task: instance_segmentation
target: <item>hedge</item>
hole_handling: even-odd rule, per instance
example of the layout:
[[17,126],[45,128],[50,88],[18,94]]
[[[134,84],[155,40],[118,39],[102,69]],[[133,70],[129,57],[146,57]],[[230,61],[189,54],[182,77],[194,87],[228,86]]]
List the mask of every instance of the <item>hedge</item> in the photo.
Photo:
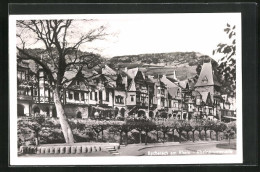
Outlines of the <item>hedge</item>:
[[[172,141],[178,142],[189,141],[206,140],[208,139],[219,140],[219,138],[225,138],[230,139],[235,137],[236,129],[236,123],[234,122],[227,124],[219,121],[201,120],[170,120],[172,119],[164,120],[154,120],[138,118],[128,118],[123,121],[115,120],[108,120],[110,121],[103,120],[77,119],[71,118],[73,119],[68,119],[73,132],[74,138],[76,142],[117,142],[121,144],[146,143],[154,143]],[[32,145],[56,143],[63,143],[65,142],[59,122],[58,118],[48,118],[44,117],[30,118],[26,118],[18,118],[18,148],[22,145]]]

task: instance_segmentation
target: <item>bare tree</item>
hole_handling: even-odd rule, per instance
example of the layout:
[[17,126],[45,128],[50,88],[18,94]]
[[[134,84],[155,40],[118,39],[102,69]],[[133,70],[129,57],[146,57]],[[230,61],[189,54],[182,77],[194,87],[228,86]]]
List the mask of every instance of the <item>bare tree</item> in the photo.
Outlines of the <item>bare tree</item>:
[[[86,66],[92,68],[100,63],[100,56],[94,53],[90,52],[87,53],[82,51],[85,45],[96,40],[101,40],[108,35],[105,31],[106,28],[102,25],[100,26],[94,25],[94,29],[85,28],[90,22],[94,23],[90,20],[24,20],[22,21],[17,21],[17,58],[20,60],[29,60],[33,61],[43,69],[49,80],[51,89],[53,90],[54,96],[54,101],[66,143],[73,143],[74,141],[73,135],[64,111],[64,109],[61,98],[64,93],[63,89],[65,84],[74,79],[75,78],[66,78],[65,72],[72,71],[76,72]],[[40,46],[40,50],[36,53],[30,48],[36,45]],[[93,24],[88,26],[93,26]]]

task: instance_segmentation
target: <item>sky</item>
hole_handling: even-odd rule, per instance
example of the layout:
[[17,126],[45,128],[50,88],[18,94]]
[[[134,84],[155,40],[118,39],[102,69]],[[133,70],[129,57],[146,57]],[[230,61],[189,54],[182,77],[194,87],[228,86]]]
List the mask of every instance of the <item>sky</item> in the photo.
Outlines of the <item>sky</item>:
[[[216,48],[219,43],[227,43],[230,41],[224,30],[228,22],[231,26],[235,25],[239,27],[241,22],[240,13],[192,13],[180,14],[173,13],[169,14],[110,14],[100,15],[102,14],[80,15],[76,18],[93,19],[95,18],[94,25],[105,25],[107,28],[107,32],[113,34],[105,38],[106,40],[92,42],[81,47],[82,51],[96,51],[104,57],[109,58],[115,56],[140,54],[149,53],[185,52],[199,52],[217,59],[220,57],[218,56],[213,56],[212,51]],[[84,25],[79,22],[76,27],[81,32],[83,32],[88,29],[89,25]],[[71,18],[75,18],[72,14]]]

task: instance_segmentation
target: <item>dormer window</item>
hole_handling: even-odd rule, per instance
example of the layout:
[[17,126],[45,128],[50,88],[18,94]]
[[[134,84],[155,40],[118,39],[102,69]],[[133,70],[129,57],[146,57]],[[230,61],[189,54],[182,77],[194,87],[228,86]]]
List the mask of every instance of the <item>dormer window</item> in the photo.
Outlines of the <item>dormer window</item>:
[[204,79],[202,79],[203,84],[204,83],[208,83],[208,80],[206,76],[205,75]]
[[40,71],[39,74],[40,77],[43,77],[44,76],[44,72],[42,71]]

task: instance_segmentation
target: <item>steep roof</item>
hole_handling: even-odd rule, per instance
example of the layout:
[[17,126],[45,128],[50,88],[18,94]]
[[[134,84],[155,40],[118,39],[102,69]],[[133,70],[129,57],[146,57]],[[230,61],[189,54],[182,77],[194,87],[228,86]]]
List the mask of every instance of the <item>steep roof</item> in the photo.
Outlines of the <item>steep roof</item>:
[[105,65],[102,69],[102,74],[107,75],[116,75],[117,74],[116,71],[115,71],[111,68],[109,66]]
[[136,91],[136,88],[134,80],[131,80],[131,81],[128,87],[128,91]]
[[133,78],[132,79],[136,77],[137,73],[140,71],[144,79],[145,79],[145,77],[144,73],[140,70],[139,70],[138,66],[137,68],[135,68],[127,70],[127,74],[131,77],[129,78]]
[[170,95],[172,98],[176,98],[178,94],[176,93],[178,93],[178,89],[180,88],[177,87],[172,87],[168,89],[168,91]]
[[171,80],[164,75],[161,79],[161,81],[165,84],[170,88],[173,87],[177,87],[178,89],[178,86],[173,82],[171,81],[173,80]]
[[206,86],[212,86],[214,85],[221,86],[217,80],[216,76],[214,76],[214,75],[211,62],[206,62],[208,63],[203,63],[203,65],[198,79],[196,85],[195,83],[195,87]]
[[200,93],[202,97],[202,101],[205,102],[206,102],[208,94],[208,92],[200,92]]

